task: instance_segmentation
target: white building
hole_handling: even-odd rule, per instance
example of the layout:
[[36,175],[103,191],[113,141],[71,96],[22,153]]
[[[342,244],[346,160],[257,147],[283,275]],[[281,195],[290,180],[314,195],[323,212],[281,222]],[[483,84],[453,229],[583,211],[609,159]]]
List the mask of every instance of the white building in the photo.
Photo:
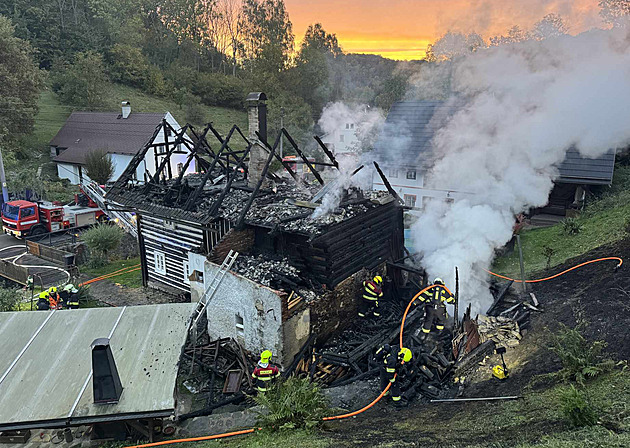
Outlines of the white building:
[[357,164],[359,160],[359,140],[357,136],[357,124],[350,121],[342,123],[333,131],[326,134],[322,137],[322,141],[333,153],[336,159],[343,165],[349,166]]
[[[114,167],[114,173],[110,181],[115,181],[127,167],[132,159],[152,137],[157,127],[165,120],[174,130],[179,131],[181,127],[170,113],[131,113],[131,106],[129,102],[123,102],[121,112],[73,112],[50,143],[51,157],[56,164],[59,177],[63,179],[69,179],[72,184],[79,184],[81,178],[85,177],[84,167],[86,155],[95,150],[102,150],[111,156]],[[153,142],[156,146],[148,151],[143,161],[136,170],[136,180],[143,183],[148,176],[152,176],[165,156],[164,144],[167,140],[173,143],[169,130],[156,134]],[[179,150],[170,157],[171,172],[177,173],[185,163],[190,151],[183,145],[179,145]],[[186,171],[195,172],[195,166],[192,162]]]

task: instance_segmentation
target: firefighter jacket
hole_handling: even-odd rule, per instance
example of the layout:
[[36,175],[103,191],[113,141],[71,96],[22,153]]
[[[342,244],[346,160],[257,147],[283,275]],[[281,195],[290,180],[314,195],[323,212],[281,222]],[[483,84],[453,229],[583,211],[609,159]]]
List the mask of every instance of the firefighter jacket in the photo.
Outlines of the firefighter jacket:
[[453,294],[447,291],[443,286],[438,285],[421,294],[419,300],[427,305],[432,305],[436,308],[439,306],[444,306],[445,303],[453,304],[455,300]]
[[79,300],[79,294],[77,293],[70,293],[69,297],[66,301],[66,306],[71,309],[75,309],[79,308],[80,305]]
[[370,301],[377,301],[382,298],[383,294],[381,287],[376,284],[372,281],[364,281],[363,284],[364,288],[363,299]]
[[257,366],[252,374],[252,378],[256,381],[256,387],[259,392],[266,392],[269,388],[272,380],[280,376],[280,372],[277,366],[269,363],[265,363],[259,362]]
[[387,377],[391,383],[395,382],[397,370],[398,361],[393,349],[387,350],[380,348],[376,354],[376,358],[382,363],[382,367],[385,371]]

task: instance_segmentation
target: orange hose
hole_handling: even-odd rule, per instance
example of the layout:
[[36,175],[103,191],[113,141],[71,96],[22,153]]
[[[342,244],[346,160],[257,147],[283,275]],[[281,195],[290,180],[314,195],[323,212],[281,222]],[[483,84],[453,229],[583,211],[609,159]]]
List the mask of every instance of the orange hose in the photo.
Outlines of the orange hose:
[[141,269],[140,264],[131,266],[120,269],[107,274],[104,274],[100,276],[82,283],[78,286],[84,286],[101,280],[131,272]]
[[[420,295],[429,290],[437,286],[438,285],[429,285],[429,286],[418,292],[411,300],[407,306],[403,315],[400,332],[399,344],[402,349],[403,346],[403,332],[406,319],[408,313],[414,301],[419,298]],[[442,287],[452,295],[452,292],[444,285],[439,285]]]
[[[623,263],[622,259],[618,257],[606,257],[588,261],[575,266],[571,268],[549,277],[533,280],[526,280],[525,283],[534,283],[541,282],[553,279],[565,274],[571,271],[592,263],[603,261],[614,260],[618,261],[620,263],[615,267],[617,268],[621,267]],[[510,280],[518,283],[522,283],[524,281],[515,279],[505,276],[486,270],[489,274],[506,280]]]
[[132,446],[127,448],[145,448],[165,445],[179,443],[188,442],[192,442],[210,440],[223,438],[240,435],[253,433],[258,429],[252,428],[250,429],[244,430],[220,434],[215,435],[180,439],[157,442],[139,445]]
[[390,382],[387,386],[374,401],[362,408],[356,411],[349,413],[335,416],[325,417],[321,420],[327,421],[347,418],[355,416],[361,413],[366,411],[375,405],[387,392],[391,386]]

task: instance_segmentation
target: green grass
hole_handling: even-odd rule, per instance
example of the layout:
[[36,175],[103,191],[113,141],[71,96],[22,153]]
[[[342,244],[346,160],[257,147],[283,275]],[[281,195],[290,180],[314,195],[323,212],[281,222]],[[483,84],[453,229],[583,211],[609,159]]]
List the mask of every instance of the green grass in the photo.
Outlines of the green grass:
[[[84,267],[81,269],[82,273],[95,277],[101,276],[107,274],[112,273],[121,269],[140,264],[140,258],[136,257],[128,260],[114,260],[105,266],[98,268],[92,268]],[[137,270],[132,272],[126,273],[112,277],[108,281],[132,288],[142,287],[141,270]]]
[[206,441],[191,443],[186,443],[178,444],[177,447],[186,448],[206,448],[225,447],[242,448],[265,448],[278,447],[287,448],[291,447],[310,448],[326,448],[335,446],[333,440],[326,436],[319,433],[302,430],[295,430],[293,431],[269,432],[263,431],[248,435],[236,436],[222,440],[214,441]]
[[[554,254],[551,258],[551,267],[564,263],[567,259],[581,255],[602,245],[618,241],[629,236],[625,229],[627,223],[630,216],[630,167],[617,167],[612,188],[596,201],[591,203],[577,220],[583,229],[576,235],[568,235],[564,233],[561,223],[551,227],[527,230],[521,233],[521,238],[524,262],[526,273],[538,272],[546,268],[547,261],[543,253],[545,246],[554,249]],[[496,259],[493,267],[495,272],[512,276],[520,276],[518,254],[516,249],[510,254]]]

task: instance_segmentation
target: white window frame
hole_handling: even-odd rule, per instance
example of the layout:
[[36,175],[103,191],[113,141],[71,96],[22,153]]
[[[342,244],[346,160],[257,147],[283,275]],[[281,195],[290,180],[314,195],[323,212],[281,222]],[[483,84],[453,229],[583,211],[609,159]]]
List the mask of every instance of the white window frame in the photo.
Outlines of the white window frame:
[[163,224],[165,229],[174,230],[177,228],[176,224],[174,221],[168,220],[164,219],[166,220],[163,220]]
[[406,179],[411,180],[417,180],[417,171],[415,170],[408,170],[406,174]]
[[157,273],[161,274],[166,275],[167,271],[166,270],[166,260],[165,253],[160,251],[154,251],[154,271]]
[[406,206],[415,208],[416,207],[417,199],[417,195],[408,194],[404,194],[404,201]]
[[186,284],[190,284],[190,280],[189,277],[191,274],[190,265],[189,260],[184,260],[182,264],[183,264],[183,271],[184,281]]
[[399,175],[398,169],[389,169],[388,176],[391,178],[398,178],[398,173]]
[[340,134],[339,137],[340,144],[341,143],[345,143],[345,136],[344,134]]

